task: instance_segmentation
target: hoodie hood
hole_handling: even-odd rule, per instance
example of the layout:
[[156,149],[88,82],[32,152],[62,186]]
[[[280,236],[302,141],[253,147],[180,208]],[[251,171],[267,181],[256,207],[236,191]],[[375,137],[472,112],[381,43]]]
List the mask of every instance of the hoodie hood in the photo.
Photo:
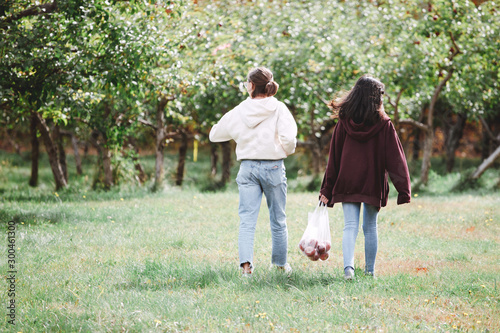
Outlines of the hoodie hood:
[[241,111],[241,117],[243,121],[250,129],[255,127],[265,120],[275,115],[279,104],[279,101],[274,97],[269,97],[261,99],[253,99],[249,97],[240,104]]
[[359,124],[355,123],[352,119],[346,120],[340,120],[342,121],[348,135],[357,141],[363,142],[367,141],[374,136],[383,129],[390,120],[390,119],[386,114],[381,120],[381,121],[373,125],[368,126],[363,123]]

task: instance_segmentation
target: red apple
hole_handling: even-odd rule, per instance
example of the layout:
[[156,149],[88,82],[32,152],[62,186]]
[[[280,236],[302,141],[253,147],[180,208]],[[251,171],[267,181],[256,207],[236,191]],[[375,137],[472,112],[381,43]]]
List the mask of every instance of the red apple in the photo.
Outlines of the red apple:
[[307,246],[309,246],[315,248],[317,247],[318,241],[315,239],[310,239],[306,242]]
[[320,254],[316,251],[315,251],[313,256],[309,258],[313,261],[315,261],[319,260],[320,256]]
[[314,256],[314,255],[316,251],[317,250],[313,247],[307,246],[309,247],[306,247],[304,251],[306,255],[310,257]]
[[326,250],[326,252],[329,252],[331,248],[331,242],[327,241],[325,244]]
[[326,252],[326,246],[324,242],[319,242],[318,245],[317,249],[319,254],[321,255],[322,254]]
[[329,256],[329,254],[330,253],[326,252],[320,255],[320,259],[323,261],[328,260]]
[[304,251],[305,247],[305,241],[303,238],[299,243],[299,247],[301,251]]

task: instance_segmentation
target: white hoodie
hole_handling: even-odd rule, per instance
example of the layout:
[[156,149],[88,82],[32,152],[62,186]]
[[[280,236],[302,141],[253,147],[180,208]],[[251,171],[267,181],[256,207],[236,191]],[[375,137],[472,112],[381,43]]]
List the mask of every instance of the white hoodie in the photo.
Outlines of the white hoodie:
[[297,126],[292,115],[283,102],[279,102],[275,97],[269,97],[262,99],[252,99],[249,97],[233,109],[225,114],[216,125],[212,127],[209,136],[210,141],[215,142],[221,142],[228,141],[232,139],[236,141],[236,150],[237,160],[244,160],[248,159],[253,160],[275,160],[282,159],[295,152],[296,142]]

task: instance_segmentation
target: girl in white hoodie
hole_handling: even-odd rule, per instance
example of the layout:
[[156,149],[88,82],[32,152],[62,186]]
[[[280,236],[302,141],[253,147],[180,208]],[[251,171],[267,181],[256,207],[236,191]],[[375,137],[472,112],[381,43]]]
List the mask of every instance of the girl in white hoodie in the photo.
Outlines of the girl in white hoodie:
[[242,161],[236,180],[239,190],[239,214],[240,218],[239,239],[239,251],[240,265],[244,276],[251,276],[253,269],[253,251],[255,230],[263,192],[270,212],[270,221],[272,236],[272,264],[289,273],[291,268],[287,261],[288,236],[285,210],[287,189],[286,174],[283,159],[295,152],[297,129],[295,120],[285,105],[274,97],[279,86],[273,79],[273,74],[269,69],[261,67],[250,70],[245,87],[251,96],[225,114],[215,126],[211,129],[209,137],[212,142],[219,142],[235,140],[237,160]]

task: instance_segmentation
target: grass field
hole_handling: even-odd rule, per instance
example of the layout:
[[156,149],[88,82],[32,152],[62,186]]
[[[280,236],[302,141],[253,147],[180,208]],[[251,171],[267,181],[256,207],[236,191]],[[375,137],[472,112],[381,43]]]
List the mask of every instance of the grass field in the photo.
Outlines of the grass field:
[[[396,206],[394,196],[379,215],[379,253],[377,259],[377,279],[364,277],[363,234],[359,234],[356,252],[356,282],[343,281],[341,243],[343,222],[340,205],[329,210],[333,245],[330,259],[326,262],[312,262],[300,254],[297,245],[307,222],[307,213],[316,205],[317,193],[291,192],[288,197],[289,261],[294,270],[290,277],[269,268],[271,244],[267,207],[263,202],[257,228],[255,247],[255,273],[253,279],[242,279],[237,266],[238,196],[233,187],[221,193],[202,193],[190,187],[183,189],[167,186],[163,192],[153,193],[135,187],[107,192],[90,191],[83,177],[67,190],[57,193],[43,182],[38,189],[30,189],[25,185],[29,167],[6,163],[0,170],[0,196],[1,242],[0,275],[7,277],[7,221],[16,220],[16,324],[0,323],[0,330],[16,332],[178,332],[261,332],[274,330],[278,332],[399,331],[459,331],[496,332],[500,330],[500,196],[494,191],[469,192],[465,194],[415,193],[410,205]],[[6,305],[8,284],[5,278],[0,282],[1,304]]]

